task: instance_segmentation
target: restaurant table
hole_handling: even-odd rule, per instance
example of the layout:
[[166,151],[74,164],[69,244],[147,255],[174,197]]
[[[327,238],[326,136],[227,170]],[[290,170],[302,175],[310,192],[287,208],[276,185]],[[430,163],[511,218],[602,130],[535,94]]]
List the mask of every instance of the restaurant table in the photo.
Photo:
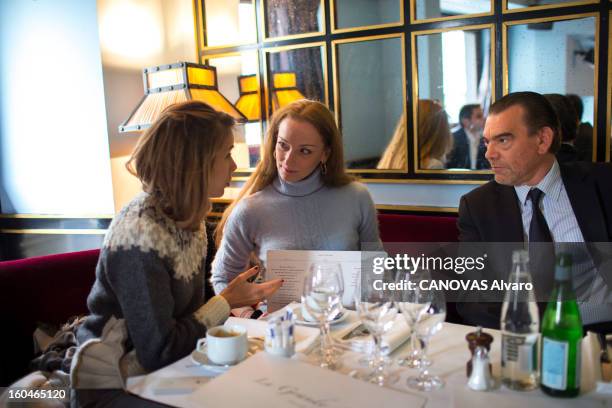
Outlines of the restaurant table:
[[[486,392],[471,391],[467,386],[466,365],[470,355],[465,337],[468,332],[475,331],[474,327],[448,323],[444,323],[442,330],[433,336],[429,344],[428,355],[433,362],[429,369],[430,373],[441,377],[445,383],[443,389],[427,392],[420,392],[409,388],[406,384],[407,378],[418,374],[418,370],[400,367],[395,364],[390,369],[399,373],[399,380],[390,386],[394,390],[424,397],[424,407],[485,407],[489,408],[524,407],[612,407],[612,394],[595,391],[595,370],[599,370],[599,364],[594,364],[592,353],[587,349],[590,342],[583,341],[582,375],[583,390],[579,398],[569,399],[554,398],[546,395],[539,389],[526,392],[513,391],[497,384],[493,390]],[[190,355],[168,366],[145,376],[136,377],[128,379],[128,391],[144,398],[180,407],[185,395],[209,381],[220,373],[211,371],[193,362]],[[493,374],[499,384],[500,369],[501,335],[499,331],[486,329],[494,338],[489,356],[493,367]],[[363,354],[345,350],[341,357],[342,366],[336,371],[346,374],[359,369],[365,370],[358,361]],[[353,311],[343,323],[332,326],[332,333],[341,330],[356,321],[357,317]],[[389,356],[395,358],[404,355],[409,348],[407,341]],[[300,360],[315,363],[310,355],[300,353],[293,357]],[[253,320],[244,319],[244,322],[252,325]],[[206,401],[202,401],[202,406],[206,406]],[[239,389],[239,380],[235,386]]]

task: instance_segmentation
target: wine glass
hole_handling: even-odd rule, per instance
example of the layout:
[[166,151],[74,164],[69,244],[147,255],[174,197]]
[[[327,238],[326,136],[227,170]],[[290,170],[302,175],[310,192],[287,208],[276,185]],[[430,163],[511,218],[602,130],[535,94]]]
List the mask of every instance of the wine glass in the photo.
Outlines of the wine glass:
[[385,386],[396,382],[398,378],[397,374],[388,373],[386,369],[387,365],[387,360],[382,351],[382,336],[392,328],[397,314],[397,308],[394,302],[393,294],[388,291],[374,286],[374,280],[367,277],[363,277],[359,281],[355,293],[355,306],[359,317],[372,336],[374,341],[374,348],[370,366],[373,370],[364,374],[358,374],[358,377],[365,380],[380,386]]
[[430,291],[421,289],[421,281],[425,286],[431,279],[431,275],[427,269],[417,269],[413,271],[408,270],[399,272],[396,276],[396,283],[405,283],[406,289],[398,293],[396,303],[410,330],[410,349],[407,355],[401,358],[397,363],[401,366],[412,368],[417,368],[423,365],[428,365],[429,361],[422,358],[422,351],[416,335],[416,325],[421,315],[429,306],[431,299],[431,295]]
[[313,263],[310,267],[308,272],[305,278],[302,297],[302,304],[306,312],[313,317],[319,322],[320,330],[320,357],[319,366],[325,368],[334,369],[338,367],[337,356],[330,334],[330,321],[334,320],[343,311],[342,302],[342,296],[344,290],[342,272],[340,264],[336,263]]
[[[417,337],[422,345],[422,362],[419,366],[419,376],[408,378],[408,386],[415,389],[423,391],[429,391],[439,389],[443,387],[444,383],[440,377],[432,375],[427,371],[432,362],[427,359],[427,349],[430,338],[436,333],[441,330],[446,316],[446,305],[443,291],[432,289],[428,291],[430,295],[425,309],[420,313],[416,323],[415,331]],[[423,362],[429,361],[428,365]]]

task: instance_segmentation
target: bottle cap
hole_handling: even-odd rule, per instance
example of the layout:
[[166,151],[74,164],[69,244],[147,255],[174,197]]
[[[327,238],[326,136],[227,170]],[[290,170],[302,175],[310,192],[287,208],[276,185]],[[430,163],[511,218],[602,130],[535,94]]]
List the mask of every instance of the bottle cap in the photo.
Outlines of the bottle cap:
[[512,259],[513,263],[525,263],[529,261],[529,254],[527,250],[521,249],[522,250],[517,250],[513,251]]
[[557,261],[555,269],[555,279],[563,281],[570,279],[572,266],[572,258],[571,254],[567,253],[560,253],[557,257]]

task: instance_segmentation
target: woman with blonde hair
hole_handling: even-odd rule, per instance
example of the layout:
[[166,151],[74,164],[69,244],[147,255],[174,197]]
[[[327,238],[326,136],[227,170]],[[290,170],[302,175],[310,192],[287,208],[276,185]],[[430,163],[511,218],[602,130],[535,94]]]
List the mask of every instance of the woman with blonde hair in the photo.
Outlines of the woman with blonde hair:
[[448,121],[448,117],[445,110],[438,102],[426,99],[418,100],[418,130],[420,169],[445,169],[446,155],[452,150],[453,140]]
[[168,107],[156,122],[144,133],[127,165],[129,171],[140,179],[144,190],[121,210],[113,219],[102,246],[96,270],[96,279],[88,298],[89,315],[77,333],[79,348],[72,362],[71,379],[75,391],[73,405],[97,405],[140,406],[154,404],[128,395],[122,390],[126,377],[153,371],[192,353],[198,339],[205,336],[207,329],[225,322],[231,308],[253,304],[271,295],[281,284],[279,280],[256,285],[247,281],[258,272],[255,268],[238,275],[220,294],[205,302],[204,286],[207,248],[209,244],[204,222],[210,207],[210,197],[221,196],[236,166],[231,156],[234,120],[228,115],[200,102],[187,102]]
[[407,149],[406,118],[406,114],[403,112],[397,124],[392,137],[377,165],[377,169],[407,169]]
[[309,100],[299,100],[282,108],[275,113],[269,125],[262,159],[234,202],[225,212],[216,232],[219,249],[213,262],[212,283],[216,293],[220,293],[235,276],[248,265],[252,253],[265,267],[267,251],[280,249],[317,250],[360,250],[362,243],[371,242],[381,247],[378,231],[376,214],[373,202],[365,186],[352,180],[345,172],[341,136],[331,112],[321,103]]

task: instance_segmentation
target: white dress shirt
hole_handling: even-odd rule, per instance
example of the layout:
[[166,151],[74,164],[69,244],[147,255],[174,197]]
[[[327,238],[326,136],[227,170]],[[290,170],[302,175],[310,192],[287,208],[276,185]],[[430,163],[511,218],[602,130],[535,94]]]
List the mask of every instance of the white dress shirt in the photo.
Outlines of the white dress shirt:
[[477,161],[478,151],[481,136],[480,133],[474,133],[470,131],[466,128],[464,128],[465,133],[466,133],[469,145],[469,149],[470,167],[472,169],[476,169],[477,165]]
[[[539,204],[551,234],[554,243],[585,243],[584,237],[578,223],[562,179],[558,162],[555,160],[551,168],[543,179],[536,186],[515,186],[521,212],[523,227],[524,241],[529,243],[529,232],[533,209],[531,200],[526,197],[532,188],[539,188],[544,194]],[[572,275],[574,288],[577,293],[579,301],[588,299],[588,303],[581,303],[580,306],[583,324],[612,320],[612,296],[609,289],[601,277],[596,271],[592,258],[584,246],[572,246],[573,266]]]

